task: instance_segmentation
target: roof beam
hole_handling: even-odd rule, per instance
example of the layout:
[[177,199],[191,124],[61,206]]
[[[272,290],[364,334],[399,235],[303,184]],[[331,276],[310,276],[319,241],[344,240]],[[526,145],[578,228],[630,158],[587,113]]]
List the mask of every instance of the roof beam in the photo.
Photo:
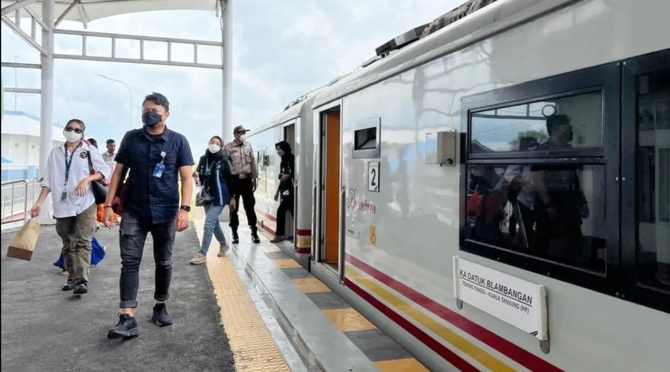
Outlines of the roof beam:
[[38,1],[39,0],[19,0],[14,3],[2,8],[1,15],[4,16],[12,12],[17,11],[29,5]]
[[6,24],[17,36],[36,49],[44,55],[48,55],[47,51],[38,43],[32,37],[28,35],[17,25],[10,19],[6,15],[2,15],[2,22]]
[[9,68],[36,69],[41,69],[41,65],[39,64],[27,63],[7,62],[2,62],[1,65],[3,67]]
[[41,90],[40,89],[32,88],[20,88],[8,87],[3,90],[7,93],[12,93],[33,94],[40,94]]
[[72,2],[63,12],[58,18],[55,23],[54,27],[58,27],[58,26],[67,16],[72,10],[80,4],[81,0],[73,0]]

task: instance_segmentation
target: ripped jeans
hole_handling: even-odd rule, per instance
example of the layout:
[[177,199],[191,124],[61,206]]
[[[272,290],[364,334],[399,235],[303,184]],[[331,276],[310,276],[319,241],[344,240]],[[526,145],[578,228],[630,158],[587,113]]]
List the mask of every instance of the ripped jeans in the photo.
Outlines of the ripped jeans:
[[120,249],[122,264],[120,280],[120,308],[134,308],[138,306],[137,296],[139,284],[139,270],[144,250],[145,243],[148,233],[151,233],[153,242],[153,254],[156,266],[155,273],[155,288],[154,297],[156,301],[166,301],[169,297],[169,291],[172,273],[172,267],[171,260],[176,230],[174,222],[158,224],[148,224],[141,221],[131,213],[124,213],[120,225]]

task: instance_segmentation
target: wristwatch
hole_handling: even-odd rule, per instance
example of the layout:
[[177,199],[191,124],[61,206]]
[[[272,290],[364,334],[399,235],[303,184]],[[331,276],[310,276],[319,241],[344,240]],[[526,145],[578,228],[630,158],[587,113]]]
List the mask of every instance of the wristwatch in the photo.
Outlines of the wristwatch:
[[181,207],[180,205],[180,210],[185,210],[183,211],[189,212],[191,211],[191,207],[188,205],[182,205]]

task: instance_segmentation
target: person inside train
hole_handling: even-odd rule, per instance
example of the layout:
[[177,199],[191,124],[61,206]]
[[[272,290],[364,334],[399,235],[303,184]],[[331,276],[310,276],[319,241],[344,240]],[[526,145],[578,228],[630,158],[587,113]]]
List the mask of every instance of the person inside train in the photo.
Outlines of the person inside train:
[[[535,240],[536,250],[542,253],[554,252],[569,261],[582,261],[583,249],[583,237],[581,228],[583,219],[588,218],[590,213],[587,201],[581,187],[576,167],[569,164],[546,166],[533,166],[533,183],[536,191],[535,208],[537,222]],[[540,151],[559,151],[572,149],[573,132],[570,118],[566,115],[553,115],[548,118],[546,124],[549,139],[538,147]]]
[[469,193],[467,207],[467,214],[472,218],[474,223],[468,237],[490,244],[502,244],[504,239],[500,228],[500,224],[504,217],[502,209],[506,202],[505,198],[502,192],[503,180],[497,173],[493,166],[483,165],[477,165],[470,169]]
[[218,136],[213,136],[210,140],[204,155],[200,158],[196,171],[201,181],[202,188],[196,199],[196,203],[203,206],[206,214],[203,237],[200,250],[190,262],[191,264],[198,265],[206,263],[208,251],[213,234],[220,244],[218,256],[223,256],[230,250],[219,222],[219,217],[226,205],[230,205],[230,210],[235,209],[235,194],[232,178],[230,159],[223,153],[222,148],[223,140]]
[[[531,166],[515,164],[508,166],[504,173],[503,177],[507,190],[507,198],[512,206],[512,213],[509,218],[509,236],[514,240],[513,244],[527,249],[532,247],[532,239],[534,222],[534,207],[535,195],[533,187],[533,176],[531,170]],[[535,137],[522,137],[519,142],[519,151],[534,151],[538,149],[539,143]],[[519,228],[519,233],[517,236],[517,223]]]
[[289,212],[294,216],[294,187],[293,183],[294,177],[294,171],[295,158],[289,143],[285,141],[281,141],[275,144],[277,155],[281,157],[279,180],[279,185],[273,200],[278,201],[281,197],[281,201],[277,211],[276,226],[276,230],[275,237],[270,241],[273,243],[282,243],[285,239],[286,217],[286,213]]

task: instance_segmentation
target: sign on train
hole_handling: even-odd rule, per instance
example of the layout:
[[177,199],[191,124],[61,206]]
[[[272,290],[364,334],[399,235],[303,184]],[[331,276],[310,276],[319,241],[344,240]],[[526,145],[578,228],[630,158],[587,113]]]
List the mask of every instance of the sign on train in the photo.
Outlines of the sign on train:
[[368,192],[380,192],[379,179],[379,162],[368,162]]
[[540,340],[548,340],[546,293],[544,286],[532,283],[463,259],[454,255],[453,260],[453,272],[454,294],[455,298],[462,301],[518,328],[536,337]]

